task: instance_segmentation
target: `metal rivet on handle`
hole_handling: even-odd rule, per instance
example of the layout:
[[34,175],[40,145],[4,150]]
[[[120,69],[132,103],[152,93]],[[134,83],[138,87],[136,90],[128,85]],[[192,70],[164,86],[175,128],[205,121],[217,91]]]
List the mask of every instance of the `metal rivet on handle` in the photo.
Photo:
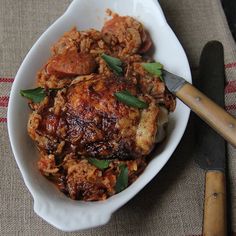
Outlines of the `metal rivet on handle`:
[[197,96],[196,98],[195,96],[195,99],[198,103],[201,99],[201,98]]

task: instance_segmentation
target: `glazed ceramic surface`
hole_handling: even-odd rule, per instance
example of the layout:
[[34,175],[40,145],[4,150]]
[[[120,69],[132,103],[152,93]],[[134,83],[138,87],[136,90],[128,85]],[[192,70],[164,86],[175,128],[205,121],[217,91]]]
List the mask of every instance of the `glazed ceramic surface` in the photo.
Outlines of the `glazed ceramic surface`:
[[50,46],[65,32],[69,30],[74,26],[77,26],[78,30],[85,30],[90,28],[101,29],[104,21],[107,17],[105,12],[108,8],[121,15],[127,15],[132,16],[141,22],[150,33],[155,46],[154,58],[163,64],[166,69],[183,77],[191,83],[191,76],[188,62],[185,53],[178,40],[168,25],[160,6],[156,0],[74,0],[64,14],[53,24],[46,30],[33,46],[20,67],[15,79],[10,96],[8,115],[8,128],[11,145],[15,158],[23,177],[25,183],[32,195],[34,200],[34,211],[45,220],[57,228],[66,231],[72,231],[84,229],[102,225],[108,222],[113,212],[114,212],[128,201],[136,194],[156,175],[169,159],[179,142],[185,130],[189,115],[189,109],[178,100],[176,111],[170,115],[167,138],[164,143],[158,146],[157,151],[153,153],[153,158],[141,176],[130,186],[120,193],[104,201],[94,202],[75,201],[70,199],[63,194],[38,171],[37,166],[38,153],[34,145],[27,133],[27,122],[30,111],[28,107],[26,99],[20,97],[19,93],[20,89],[26,89],[35,87],[35,78],[37,72],[47,60],[50,54]]

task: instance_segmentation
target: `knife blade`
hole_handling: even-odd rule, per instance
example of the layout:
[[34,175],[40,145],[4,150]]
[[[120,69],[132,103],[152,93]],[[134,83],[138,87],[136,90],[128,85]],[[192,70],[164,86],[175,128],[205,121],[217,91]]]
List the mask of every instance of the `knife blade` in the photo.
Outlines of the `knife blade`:
[[[224,107],[225,103],[224,102],[225,97],[224,96],[225,74],[224,67],[224,59],[223,48],[222,44],[217,41],[212,41],[207,43],[203,49],[200,59],[199,68],[199,75],[196,81],[195,81],[198,88],[203,92],[211,99],[216,102],[219,106]],[[225,171],[226,155],[226,147],[224,139],[220,136],[212,129],[205,123],[200,120],[201,119],[196,118],[196,144],[199,148],[198,151],[200,154],[196,160],[200,167],[206,170],[216,170]]]
[[170,92],[174,94],[188,106],[202,119],[216,131],[226,140],[234,146],[236,147],[236,119],[222,108],[197,89],[183,78],[164,70],[162,72],[162,76],[166,85]]
[[[195,160],[201,168],[206,169],[205,184],[205,197],[204,206],[203,229],[203,235],[208,236],[214,235],[217,236],[223,236],[227,235],[226,202],[226,186],[225,175],[226,153],[226,144],[223,138],[220,136],[205,123],[196,117],[195,122],[195,127],[197,154],[195,155],[196,159]],[[220,106],[224,107],[224,84],[225,80],[223,47],[221,43],[217,41],[211,41],[206,44],[201,53],[199,69],[199,75],[196,81],[196,85],[210,98],[216,102]]]

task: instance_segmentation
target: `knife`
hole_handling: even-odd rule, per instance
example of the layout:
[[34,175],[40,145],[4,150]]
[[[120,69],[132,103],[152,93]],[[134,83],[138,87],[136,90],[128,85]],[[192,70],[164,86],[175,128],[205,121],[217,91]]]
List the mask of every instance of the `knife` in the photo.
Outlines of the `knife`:
[[[197,149],[196,152],[196,157],[195,161],[199,164],[200,167],[206,170],[205,183],[204,219],[203,222],[203,235],[208,236],[214,235],[215,236],[222,236],[227,235],[226,206],[226,185],[225,176],[226,154],[226,144],[223,138],[220,136],[205,123],[196,117],[195,122],[196,139],[195,141]],[[199,76],[195,82],[200,90],[207,94],[208,97],[216,102],[220,106],[224,107],[224,84],[225,80],[223,47],[221,43],[217,41],[212,41],[207,43],[203,49],[200,59]]]
[[[162,70],[162,75],[165,83],[169,91],[176,95],[179,99],[183,101],[186,105],[210,126],[221,135],[221,136],[235,147],[236,147],[236,119],[228,113],[221,107],[214,102],[201,92],[183,78],[173,74],[165,70]],[[211,67],[214,68],[214,66]]]

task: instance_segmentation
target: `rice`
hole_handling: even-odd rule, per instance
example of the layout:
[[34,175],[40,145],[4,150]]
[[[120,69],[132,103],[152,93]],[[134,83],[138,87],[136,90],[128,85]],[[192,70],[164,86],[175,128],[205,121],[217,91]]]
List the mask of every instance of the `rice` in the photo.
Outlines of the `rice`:
[[[148,163],[148,155],[154,147],[158,125],[158,118],[163,109],[159,109],[159,106],[164,106],[166,111],[173,111],[175,107],[175,98],[167,91],[163,82],[156,76],[152,76],[142,68],[141,63],[151,61],[151,58],[144,58],[143,54],[151,48],[152,44],[150,36],[141,23],[129,16],[122,17],[109,11],[109,15],[114,17],[106,23],[101,31],[93,29],[85,31],[79,31],[74,27],[63,35],[51,48],[51,56],[37,75],[37,86],[44,88],[48,95],[39,103],[30,102],[30,106],[33,111],[30,115],[28,123],[28,134],[35,142],[39,151],[38,167],[42,174],[57,185],[58,189],[73,199],[91,201],[104,200],[122,190],[117,190],[117,182],[121,173],[122,166],[127,167],[127,186],[133,183],[142,172]],[[149,108],[141,110],[128,107],[117,102],[109,93],[116,85],[120,88],[129,88],[132,93],[149,104]],[[118,78],[101,56],[102,53],[119,58],[123,63],[124,74],[123,78]],[[97,158],[108,165],[103,169],[93,164],[90,157]],[[69,56],[74,54],[79,58],[71,57],[69,64],[65,63]],[[105,99],[99,99],[104,85],[104,95]],[[83,54],[84,61],[78,61]],[[81,86],[87,89],[81,92]],[[86,63],[88,57],[90,62]],[[125,79],[127,84],[123,83]]]

